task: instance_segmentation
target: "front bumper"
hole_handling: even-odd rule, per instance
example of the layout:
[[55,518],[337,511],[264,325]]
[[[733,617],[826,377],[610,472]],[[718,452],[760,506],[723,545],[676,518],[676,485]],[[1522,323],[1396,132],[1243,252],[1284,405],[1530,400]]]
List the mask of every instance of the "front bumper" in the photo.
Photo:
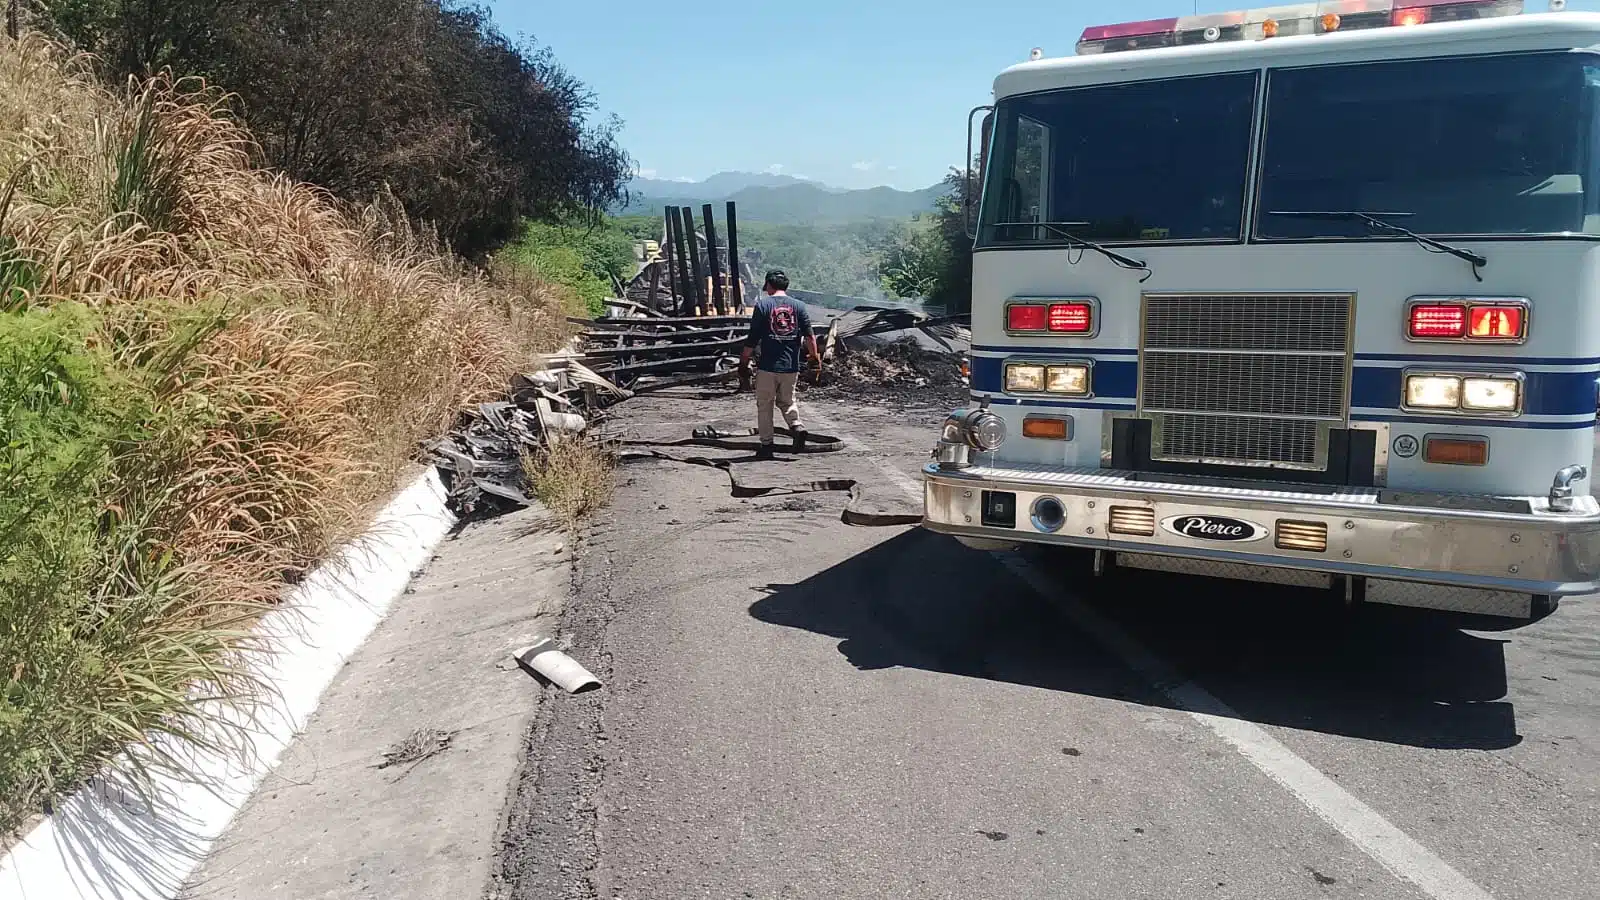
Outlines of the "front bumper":
[[[1043,543],[1557,597],[1600,592],[1600,506],[1593,497],[1579,497],[1572,512],[1551,512],[1546,498],[1497,498],[1350,488],[1321,493],[1284,484],[1245,488],[1166,480],[1106,469],[1068,469],[1023,466],[975,467],[951,472],[931,463],[925,470],[925,527],[937,532],[986,541]],[[1238,520],[1257,525],[1259,537],[1245,542],[1189,536],[1173,530],[1194,516]],[[1326,524],[1328,546],[1321,552],[1279,548],[1278,523]],[[1108,533],[1111,508],[1153,511],[1153,536]],[[983,525],[984,493],[993,491],[1015,493],[1015,528]],[[1049,534],[1030,521],[1029,510],[1040,497],[1055,497],[1066,510],[1065,526]]]

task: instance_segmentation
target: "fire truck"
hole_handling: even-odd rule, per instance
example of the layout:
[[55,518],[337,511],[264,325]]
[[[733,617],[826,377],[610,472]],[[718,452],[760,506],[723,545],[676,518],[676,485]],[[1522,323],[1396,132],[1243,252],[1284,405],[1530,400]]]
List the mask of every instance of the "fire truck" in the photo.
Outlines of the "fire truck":
[[1547,615],[1563,597],[1600,592],[1600,507],[1591,493],[1600,355],[1600,15],[1526,9],[1520,0],[1347,0],[1088,28],[1071,58],[1035,57],[998,75],[982,127],[981,198],[975,211],[969,407],[947,416],[925,473],[924,527],[986,549],[1039,543],[1091,549],[1097,573],[1110,565],[1326,588],[1349,600],[1527,619]]

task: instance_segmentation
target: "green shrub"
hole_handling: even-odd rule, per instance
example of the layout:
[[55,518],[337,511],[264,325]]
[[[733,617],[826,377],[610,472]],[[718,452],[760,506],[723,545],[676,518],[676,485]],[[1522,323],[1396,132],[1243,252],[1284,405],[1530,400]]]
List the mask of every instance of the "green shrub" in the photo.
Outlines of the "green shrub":
[[82,307],[60,306],[48,311],[0,314],[0,823],[13,823],[59,780],[73,781],[83,774],[67,747],[76,741],[74,724],[85,684],[109,676],[106,655],[116,650],[98,640],[107,610],[95,608],[93,583],[100,511],[97,499],[110,475],[110,445],[120,436],[109,406],[115,396],[104,359],[86,348],[92,322]]
[[545,279],[569,288],[582,303],[582,309],[572,311],[578,315],[598,316],[604,311],[604,300],[615,294],[611,279],[627,280],[634,272],[633,240],[616,219],[581,219],[565,223],[527,222],[519,239],[502,253],[501,259],[514,265],[528,268]]

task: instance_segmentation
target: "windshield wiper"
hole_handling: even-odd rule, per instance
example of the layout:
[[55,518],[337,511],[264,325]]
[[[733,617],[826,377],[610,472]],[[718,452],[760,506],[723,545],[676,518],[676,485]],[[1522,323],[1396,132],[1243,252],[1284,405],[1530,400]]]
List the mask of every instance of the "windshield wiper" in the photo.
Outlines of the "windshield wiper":
[[1085,227],[1093,224],[1088,222],[996,222],[993,227],[1034,227],[1045,228],[1066,240],[1069,244],[1096,251],[1121,268],[1145,273],[1139,283],[1144,283],[1153,275],[1153,271],[1145,262],[1120,253],[1098,243],[1082,237],[1067,229],[1074,227]]
[[1300,218],[1360,221],[1373,230],[1399,235],[1409,238],[1431,252],[1447,254],[1471,263],[1474,278],[1479,282],[1484,281],[1479,270],[1488,263],[1487,258],[1475,252],[1441,242],[1390,222],[1384,217],[1408,217],[1416,214],[1409,212],[1385,212],[1380,215],[1363,211],[1353,210],[1349,211],[1268,211],[1268,215]]

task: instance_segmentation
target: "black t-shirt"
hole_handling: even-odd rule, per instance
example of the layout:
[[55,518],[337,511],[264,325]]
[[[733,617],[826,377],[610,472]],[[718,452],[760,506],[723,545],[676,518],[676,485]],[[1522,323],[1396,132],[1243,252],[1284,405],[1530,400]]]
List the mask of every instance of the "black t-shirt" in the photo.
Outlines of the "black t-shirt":
[[796,373],[801,370],[803,340],[812,334],[812,324],[805,305],[783,294],[760,297],[756,302],[746,346],[753,348],[759,347],[759,366],[761,370],[781,374]]

